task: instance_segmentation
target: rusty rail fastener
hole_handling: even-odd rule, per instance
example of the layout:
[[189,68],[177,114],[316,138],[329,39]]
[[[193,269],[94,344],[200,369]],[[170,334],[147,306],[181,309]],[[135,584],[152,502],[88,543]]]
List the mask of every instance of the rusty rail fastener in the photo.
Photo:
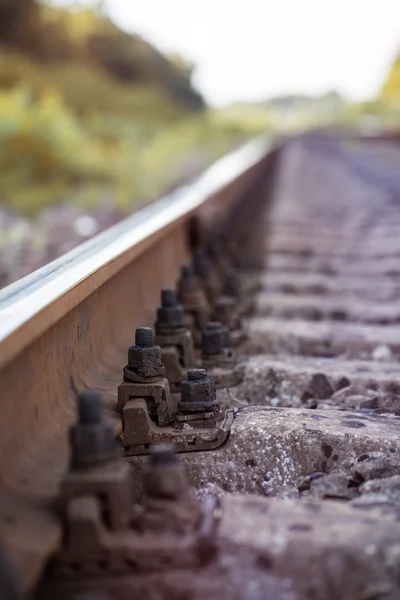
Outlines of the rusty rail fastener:
[[[107,457],[104,452],[99,463],[92,461],[83,468],[76,469],[73,462],[62,483],[60,497],[61,513],[64,531],[60,549],[52,561],[46,577],[39,588],[37,598],[41,600],[51,600],[56,597],[61,581],[63,598],[74,598],[83,593],[111,592],[114,597],[119,584],[124,595],[135,597],[137,573],[155,573],[170,568],[197,567],[209,560],[216,549],[214,537],[219,520],[215,513],[216,499],[199,502],[190,484],[184,463],[178,460],[171,445],[155,447],[151,450],[151,457],[143,472],[144,499],[141,506],[133,505],[130,464],[115,456],[108,432],[105,445],[110,451]],[[101,421],[101,401],[98,395],[84,393],[78,397],[79,420],[71,431],[81,428],[83,420],[85,428]],[[70,438],[72,449],[76,450],[74,433]],[[123,582],[117,583],[122,573],[124,577]]]
[[144,492],[143,506],[144,510],[140,520],[142,526],[147,531],[159,531],[163,532],[169,529],[175,532],[182,532],[195,529],[202,517],[202,508],[189,481],[186,465],[176,456],[173,444],[160,444],[152,447],[148,461],[144,467],[142,476]]
[[178,294],[178,298],[184,310],[188,326],[191,330],[195,347],[197,348],[201,346],[201,333],[209,319],[210,313],[210,309],[202,283],[200,279],[189,265],[184,265],[181,269],[181,274],[177,284]]
[[[128,526],[131,518],[131,489],[129,483],[129,465],[120,460],[121,456],[121,449],[116,442],[112,424],[103,417],[100,396],[94,392],[83,392],[77,397],[78,421],[70,428],[70,442],[72,458],[69,471],[64,479],[61,489],[61,496],[64,518],[68,518],[68,507],[73,499],[82,497],[87,495],[102,498],[103,510],[107,512],[108,525],[111,529],[120,530]],[[77,530],[76,551],[82,541]]]
[[217,297],[222,293],[223,286],[206,252],[199,248],[194,252],[193,259],[193,267],[196,274],[201,278],[210,306],[213,306]]
[[253,284],[252,280],[248,280],[246,274],[241,272],[237,269],[232,267],[227,270],[224,289],[224,294],[233,297],[237,303],[237,312],[239,316],[243,316],[248,315],[254,311],[255,303],[255,289],[253,289]]
[[202,343],[202,362],[203,366],[214,380],[217,388],[229,387],[237,385],[242,381],[244,374],[244,362],[238,361],[230,345],[230,337],[229,330],[219,322],[213,321],[208,323],[203,332]]
[[224,246],[225,228],[221,223],[220,225],[213,234],[209,236],[208,247],[208,252],[211,262],[219,280],[224,286],[225,280],[226,274],[231,266],[231,262]]
[[203,332],[202,343],[202,348],[203,358],[219,356],[222,360],[224,356],[230,359],[232,355],[229,349],[230,343],[229,330],[222,323],[215,321],[210,321],[205,328]]
[[77,470],[98,465],[108,461],[116,459],[120,454],[120,450],[115,440],[115,436],[112,424],[103,417],[99,395],[95,392],[87,391],[80,394],[77,399],[78,413],[78,421],[70,428],[71,458],[71,463],[72,469]]
[[135,333],[135,344],[128,349],[128,364],[127,369],[138,374],[136,375],[143,378],[156,377],[161,377],[164,373],[164,367],[162,363],[160,347],[155,345],[154,331],[149,327],[138,327]]
[[168,380],[163,377],[164,368],[161,364],[161,347],[154,344],[154,334],[150,328],[139,328],[136,333],[136,344],[129,349],[129,363],[124,370],[124,380],[118,388],[117,410],[122,416],[123,429],[120,438],[126,456],[149,453],[154,443],[174,443],[178,451],[208,450],[220,446],[228,437],[233,417],[227,410],[220,410],[217,415],[209,411],[196,414],[195,418],[182,413],[178,406],[178,395],[171,395]]
[[176,456],[173,444],[159,444],[153,446],[149,455],[149,459],[143,469],[143,486],[145,495],[150,497],[176,499],[183,495],[190,486],[184,464]]
[[232,296],[219,296],[216,300],[214,306],[213,314],[212,316],[213,320],[222,323],[229,331],[230,342],[233,347],[237,346],[243,342],[246,338],[246,333],[245,333],[242,320],[238,314],[238,309],[237,302]]
[[124,379],[118,388],[117,412],[122,414],[123,425],[122,442],[124,446],[140,445],[149,443],[149,420],[159,427],[164,427],[170,425],[177,410],[176,404],[171,397],[168,380],[164,376],[161,347],[155,344],[155,338],[153,330],[148,327],[138,327],[135,333],[135,344],[128,349],[128,364],[124,369]]
[[173,289],[163,289],[161,292],[161,306],[157,310],[157,318],[155,326],[157,334],[170,333],[169,332],[187,328],[186,327],[182,305],[179,304],[176,291]]
[[165,369],[165,373],[170,385],[171,392],[179,392],[180,383],[185,379],[187,369],[194,367],[196,363],[195,353],[192,336],[190,331],[186,326],[185,318],[182,306],[179,304],[175,290],[171,289],[164,289],[161,293],[161,307],[157,309],[157,319],[155,325],[156,334],[155,343],[161,347],[162,355],[162,359]]
[[208,376],[205,369],[192,369],[187,372],[187,379],[181,383],[181,399],[178,403],[178,408],[181,413],[213,413],[217,412],[219,408],[219,404],[217,400],[215,384],[214,380]]

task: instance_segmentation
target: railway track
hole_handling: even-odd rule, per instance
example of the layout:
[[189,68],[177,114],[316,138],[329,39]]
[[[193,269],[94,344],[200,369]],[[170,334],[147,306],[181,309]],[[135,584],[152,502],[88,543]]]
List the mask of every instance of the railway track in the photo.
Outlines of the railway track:
[[[0,538],[2,545],[0,584],[40,599],[127,598],[215,598],[395,600],[400,597],[400,376],[399,156],[396,137],[368,139],[315,132],[286,141],[254,143],[222,159],[196,181],[0,293]],[[14,581],[6,582],[7,565],[11,565]]]

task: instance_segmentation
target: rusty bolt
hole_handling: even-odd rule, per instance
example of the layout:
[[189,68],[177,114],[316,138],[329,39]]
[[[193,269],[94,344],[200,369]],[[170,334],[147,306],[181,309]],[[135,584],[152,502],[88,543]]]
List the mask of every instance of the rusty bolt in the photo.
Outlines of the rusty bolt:
[[237,304],[234,298],[227,296],[220,296],[216,301],[214,307],[214,317],[216,321],[218,321],[227,327],[235,319]]
[[201,290],[201,282],[199,278],[193,270],[189,265],[184,265],[181,269],[181,275],[178,282],[178,298],[182,301],[186,295],[192,294]]
[[155,498],[176,499],[183,496],[190,488],[186,470],[184,463],[177,458],[173,444],[160,444],[151,447],[149,460],[143,470],[143,485],[145,493],[148,497]]
[[194,413],[216,411],[219,407],[216,395],[215,381],[207,376],[207,372],[203,369],[192,369],[187,371],[187,380],[183,381],[180,387],[181,395],[181,399],[178,403],[178,410],[185,413]]
[[164,367],[162,363],[162,359],[161,348],[154,343],[154,333],[151,327],[138,327],[135,333],[135,345],[130,347],[128,353],[128,368],[137,372],[140,377],[152,377],[163,376],[164,372]]
[[157,309],[157,320],[155,324],[155,327],[157,334],[169,333],[172,330],[180,330],[185,328],[184,312],[182,307],[178,301],[176,291],[172,289],[163,289],[161,293],[161,307]]
[[229,330],[219,322],[211,320],[203,331],[202,340],[202,352],[204,356],[212,356],[222,354],[230,345]]
[[196,274],[203,279],[206,279],[209,275],[211,267],[211,264],[207,255],[203,250],[199,249],[194,253],[193,261],[194,269]]
[[113,427],[111,423],[103,417],[101,405],[101,397],[95,392],[88,391],[80,394],[77,399],[78,415],[78,421],[70,428],[70,439],[72,455],[72,459],[71,463],[72,469],[77,470],[95,466],[108,461],[116,459],[120,454],[118,446],[116,442]]

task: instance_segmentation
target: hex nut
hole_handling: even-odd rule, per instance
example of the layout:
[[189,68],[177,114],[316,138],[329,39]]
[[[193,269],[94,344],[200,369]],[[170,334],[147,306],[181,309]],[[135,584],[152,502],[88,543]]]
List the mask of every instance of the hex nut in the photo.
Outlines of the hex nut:
[[161,293],[161,305],[157,310],[157,319],[155,325],[156,332],[159,334],[167,333],[172,331],[185,329],[185,321],[184,312],[182,306],[179,304],[175,290],[171,289],[164,289]]
[[181,302],[184,302],[185,297],[201,290],[202,289],[201,282],[199,278],[189,265],[184,265],[181,269],[181,275],[178,281],[177,288],[178,286],[178,297]]
[[143,377],[152,377],[163,376],[164,372],[164,367],[162,363],[162,356],[161,347],[154,345],[154,333],[151,328],[141,327],[135,331],[135,345],[131,346],[128,351],[128,368],[138,372],[138,374]]
[[120,456],[120,449],[116,441],[113,425],[103,417],[101,410],[101,398],[96,392],[84,392],[79,395],[77,400],[79,420],[70,428],[71,462],[71,469],[78,470],[95,466],[102,463],[114,460]]
[[202,340],[202,352],[204,356],[211,356],[221,354],[223,353],[225,349],[230,347],[230,343],[229,330],[219,322],[213,321],[208,323],[206,327],[203,331]]
[[169,444],[152,446],[149,459],[143,469],[143,486],[146,495],[151,498],[176,499],[185,495],[190,488],[186,467],[184,463],[175,455],[173,446]]
[[136,346],[130,346],[128,353],[128,367],[134,369],[144,368],[154,371],[154,376],[164,374],[164,369],[161,357],[161,348],[158,346],[153,346],[149,348],[145,348]]
[[237,304],[235,299],[230,296],[221,296],[217,298],[214,307],[214,317],[216,321],[220,322],[224,325],[228,327],[236,317]]
[[219,406],[216,395],[215,381],[209,377],[204,369],[193,369],[188,371],[186,380],[182,382],[180,387],[181,395],[181,399],[178,403],[178,410],[185,413],[208,412],[214,412],[218,410]]

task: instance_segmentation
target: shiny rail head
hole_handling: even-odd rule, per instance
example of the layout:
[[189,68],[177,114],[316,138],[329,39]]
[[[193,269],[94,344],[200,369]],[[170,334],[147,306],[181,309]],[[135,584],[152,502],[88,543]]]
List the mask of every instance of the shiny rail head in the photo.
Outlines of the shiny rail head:
[[220,159],[196,179],[89,240],[56,260],[0,291],[0,367],[10,361],[14,356],[105,283],[103,269],[107,268],[107,280],[145,252],[152,240],[156,241],[161,232],[166,231],[181,219],[188,219],[210,198],[260,162],[267,156],[272,140],[263,138],[252,142]]

